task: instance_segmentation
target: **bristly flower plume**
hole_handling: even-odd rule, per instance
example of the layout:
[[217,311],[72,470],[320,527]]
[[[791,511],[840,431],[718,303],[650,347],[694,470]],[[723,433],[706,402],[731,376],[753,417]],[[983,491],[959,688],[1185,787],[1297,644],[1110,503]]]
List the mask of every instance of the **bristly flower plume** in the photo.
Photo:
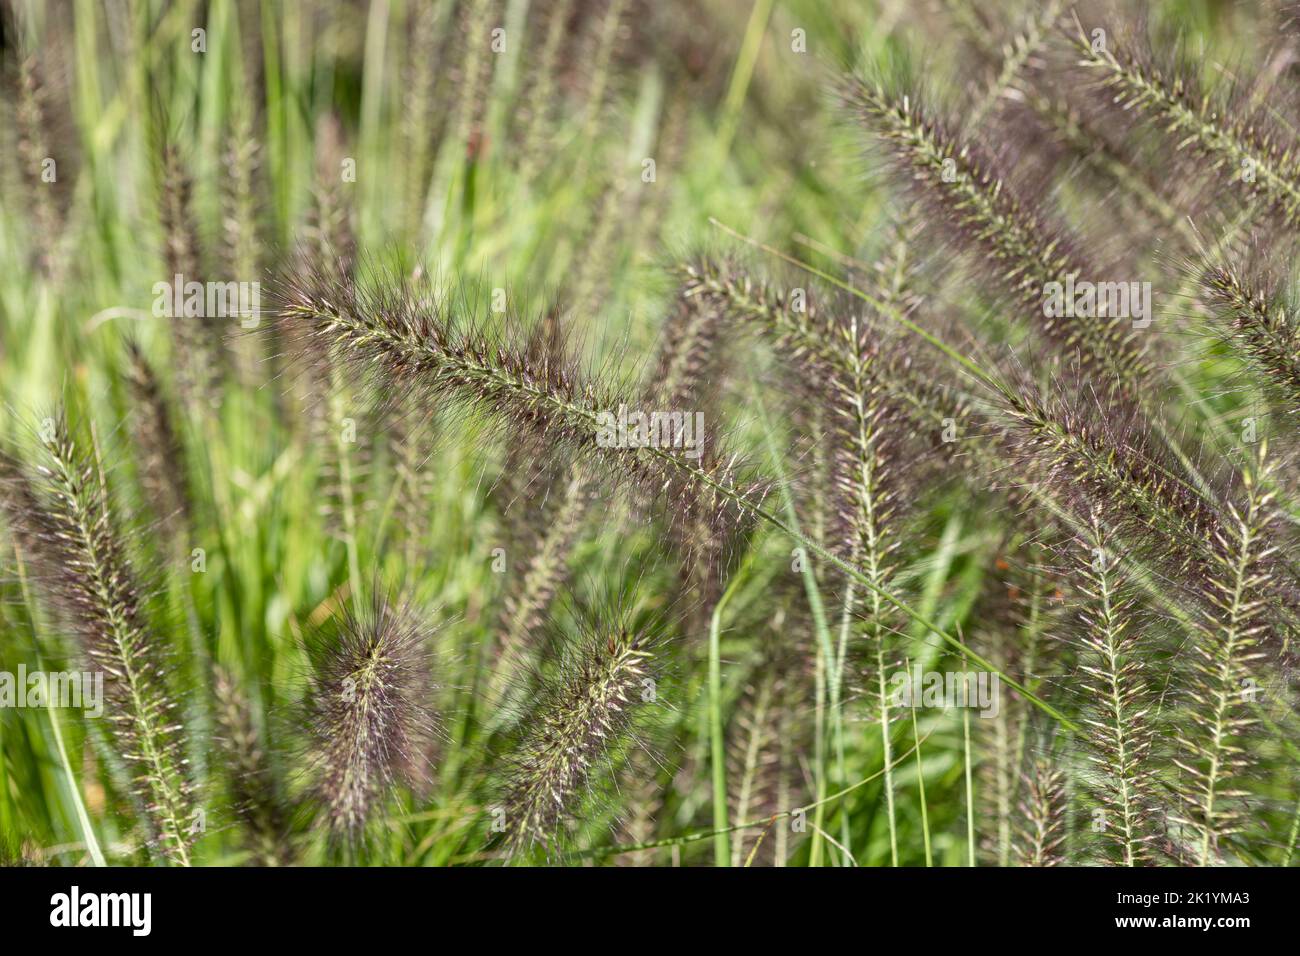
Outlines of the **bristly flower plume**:
[[920,105],[913,94],[892,92],[882,84],[856,79],[849,81],[844,97],[860,119],[886,146],[900,172],[928,206],[971,244],[982,263],[988,263],[998,284],[1022,303],[1035,326],[1066,352],[1065,358],[1095,372],[1120,395],[1131,395],[1152,373],[1141,342],[1123,320],[1107,316],[1049,317],[1043,308],[1045,289],[1072,276],[1098,276],[1098,268],[1084,259],[1077,243],[1018,198],[1013,187],[974,143],[963,141]]
[[639,741],[637,719],[656,699],[654,660],[649,636],[620,624],[590,622],[574,643],[563,649],[553,672],[542,674],[541,686],[521,723],[522,738],[508,760],[501,801],[506,845],[513,854],[538,844],[551,849],[575,822],[588,794],[609,782],[613,770]]
[[184,730],[174,715],[166,679],[165,653],[147,618],[144,597],[127,555],[123,528],[111,504],[99,454],[88,455],[63,416],[46,420],[42,436],[44,460],[34,474],[5,455],[0,460],[5,480],[1,500],[20,547],[30,556],[39,587],[75,632],[80,651],[105,674],[105,688],[118,755],[131,766],[136,787],[163,853],[175,864],[190,865],[193,809],[183,744]]
[[293,854],[288,842],[290,810],[272,767],[254,720],[249,700],[239,682],[225,668],[216,668],[212,688],[216,701],[217,747],[226,764],[232,801],[246,828],[246,846],[254,863],[260,866],[281,866],[292,862]]
[[1059,382],[1046,389],[1024,379],[1002,395],[1002,413],[1007,421],[1010,446],[1041,476],[1056,499],[1071,509],[1077,522],[1085,524],[1096,506],[1116,535],[1181,574],[1198,575],[1207,556],[1204,544],[1221,526],[1221,517],[1214,502],[1208,499],[1164,449],[1150,442],[1145,418],[1113,412],[1105,415],[1085,389]]
[[380,278],[365,284],[318,273],[289,276],[281,293],[280,322],[305,329],[308,335],[327,345],[332,355],[374,386],[398,382],[430,403],[482,411],[513,429],[512,440],[530,443],[540,453],[558,453],[586,463],[611,483],[628,482],[654,497],[684,504],[713,494],[716,514],[737,521],[754,514],[762,499],[758,485],[737,479],[737,459],[723,454],[691,459],[690,450],[653,441],[600,441],[620,408],[635,407],[632,391],[586,375],[570,364],[536,362],[517,340],[486,333],[487,319],[472,303],[457,301],[445,291],[416,287],[397,277]]
[[1074,39],[1081,66],[1100,81],[1102,95],[1112,111],[1137,116],[1159,131],[1180,150],[1187,150],[1196,156],[1196,170],[1204,175],[1207,184],[1218,183],[1216,192],[1227,194],[1230,183],[1241,187],[1243,196],[1251,196],[1288,229],[1300,225],[1300,155],[1294,145],[1294,133],[1278,124],[1272,105],[1234,96],[1217,96],[1205,90],[1191,68],[1158,65],[1149,50],[1135,41],[1122,44],[1093,42],[1080,26]]
[[1120,551],[1106,529],[1097,510],[1093,510],[1086,528],[1071,544],[1082,599],[1080,616],[1085,732],[1081,738],[1090,767],[1084,776],[1104,815],[1103,838],[1107,846],[1106,859],[1127,866],[1141,865],[1148,857],[1148,843],[1155,837],[1150,823],[1154,804],[1153,781],[1149,772],[1153,739],[1144,658],[1138,643],[1141,636],[1151,639],[1134,626],[1137,611]]
[[1257,720],[1251,709],[1259,690],[1255,664],[1263,657],[1258,644],[1268,625],[1266,588],[1273,571],[1271,559],[1277,549],[1271,531],[1277,522],[1270,460],[1266,442],[1261,442],[1258,456],[1244,467],[1241,477],[1241,503],[1230,506],[1229,522],[1213,539],[1214,561],[1205,583],[1204,603],[1196,620],[1198,635],[1193,647],[1188,706],[1181,711],[1188,724],[1181,736],[1184,748],[1176,763],[1185,772],[1177,787],[1182,806],[1180,818],[1193,835],[1194,863],[1210,864],[1224,858],[1228,840],[1245,826],[1240,788],[1254,759],[1246,736]]
[[410,606],[394,603],[379,591],[363,610],[347,610],[335,628],[323,629],[314,635],[308,652],[314,667],[303,703],[309,739],[309,770],[313,790],[321,801],[329,829],[335,839],[357,839],[391,792],[398,784],[414,788],[422,783],[439,724],[431,709],[432,679],[429,641],[431,630]]
[[136,339],[126,341],[128,383],[134,406],[133,426],[141,483],[170,540],[178,546],[183,545],[188,528],[191,508],[187,484],[186,460],[173,419],[173,414],[156,373]]
[[1047,756],[1039,756],[1025,774],[1022,784],[1024,794],[1020,806],[1022,819],[1017,848],[1017,865],[1028,867],[1050,867],[1065,864],[1066,817],[1068,806],[1065,775]]
[[1262,374],[1265,385],[1288,416],[1300,416],[1300,331],[1295,312],[1268,279],[1253,279],[1233,265],[1215,265],[1206,270],[1201,279],[1203,292],[1211,305],[1217,309],[1233,346],[1251,366]]

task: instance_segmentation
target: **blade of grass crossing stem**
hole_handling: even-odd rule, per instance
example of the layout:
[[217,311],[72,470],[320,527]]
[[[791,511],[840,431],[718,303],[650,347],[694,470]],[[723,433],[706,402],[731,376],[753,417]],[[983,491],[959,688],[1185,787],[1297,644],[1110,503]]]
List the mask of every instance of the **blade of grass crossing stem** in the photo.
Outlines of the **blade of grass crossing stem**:
[[[992,673],[997,673],[1000,679],[1026,696],[1027,700],[1056,720],[1065,728],[1076,733],[1080,730],[1077,724],[945,631],[927,617],[890,592],[875,585],[857,569],[802,534],[790,521],[780,519],[760,506],[746,503],[747,510],[753,515],[782,530],[861,584],[876,592],[913,620],[963,654],[966,658]],[[710,217],[713,225],[743,242],[775,256],[833,284],[872,305],[940,350],[989,387],[1007,395],[1009,387],[992,376],[944,342],[910,321],[897,310],[838,278],[770,246],[751,239]],[[733,500],[739,500],[737,496],[700,473],[693,472],[699,480]],[[668,458],[676,467],[684,467],[674,459]]]
[[[916,701],[912,701],[910,708],[913,733],[915,743],[914,748],[918,781],[918,789],[926,867],[933,867],[931,838],[928,817],[928,808],[926,799],[921,746],[922,742],[918,730],[916,711]],[[906,665],[910,673],[910,659]]]
[[720,163],[727,156],[736,129],[775,0],[756,0],[752,9],[740,50],[731,78],[725,102],[717,140],[717,155]]
[[974,800],[973,795],[970,724],[970,712],[967,707],[963,712],[963,756],[967,825],[968,859],[968,865],[972,867],[976,865],[975,858]]
[[722,612],[741,579],[739,574],[734,576],[714,608],[711,618],[708,651],[709,730],[712,772],[713,804],[713,822],[717,833],[714,840],[715,866],[725,867],[730,865],[730,844],[728,832],[728,801],[726,775],[724,731],[722,717],[722,696],[720,641]]
[[[94,831],[69,759],[60,726],[54,695],[46,695],[46,709],[50,722],[55,746],[64,776],[67,790],[70,796],[87,851],[93,864],[99,868],[107,865]],[[16,567],[24,602],[33,625],[37,618],[37,610],[30,593],[21,553],[15,548]],[[41,672],[45,670],[34,626],[32,636],[35,660]]]
[[[602,846],[579,851],[574,854],[574,859],[598,858],[623,853],[667,847],[677,847],[707,839],[716,835],[713,830],[703,830],[681,836],[633,844]],[[816,802],[779,812],[763,819],[738,823],[727,827],[726,831],[730,833],[760,827],[769,827],[778,821],[796,816],[816,807]],[[820,802],[831,803],[859,790],[883,776],[883,768],[824,798]],[[896,768],[912,756],[915,745],[897,757],[892,767]],[[919,742],[924,743],[935,732],[932,728]],[[942,713],[947,714],[947,706]]]
[[[844,759],[842,716],[840,705],[840,682],[831,678],[843,671],[837,662],[824,605],[812,563],[806,553],[801,564],[805,588],[813,617],[818,646],[816,728],[815,735],[815,758],[817,794],[819,798],[825,793],[825,714],[828,683],[832,730],[835,740],[837,759],[837,775],[842,785],[847,783]],[[751,382],[752,399],[762,426],[769,457],[776,475],[787,523],[802,538],[795,507],[780,455],[772,436],[771,424],[757,387]],[[813,865],[820,865],[821,831],[814,829],[811,857]],[[818,805],[815,824],[823,824],[824,808]],[[846,839],[843,844],[851,849],[851,843]]]

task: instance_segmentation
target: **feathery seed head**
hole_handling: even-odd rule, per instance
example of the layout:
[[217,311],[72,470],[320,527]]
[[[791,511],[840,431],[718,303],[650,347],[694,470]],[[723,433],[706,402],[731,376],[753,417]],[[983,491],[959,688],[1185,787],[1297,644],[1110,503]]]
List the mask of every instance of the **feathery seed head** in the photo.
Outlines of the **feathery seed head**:
[[589,621],[576,642],[562,649],[554,670],[541,674],[541,684],[521,724],[522,738],[510,758],[501,797],[506,842],[513,853],[537,844],[550,848],[560,840],[564,831],[575,823],[588,795],[608,784],[612,769],[623,760],[629,748],[639,745],[638,725],[642,715],[657,700],[655,657],[648,634],[619,625],[603,626]]
[[1134,36],[1096,44],[1079,26],[1074,39],[1080,67],[1099,80],[1099,100],[1116,120],[1138,120],[1157,130],[1182,153],[1191,155],[1190,168],[1208,190],[1222,196],[1238,196],[1267,210],[1278,223],[1290,229],[1300,224],[1300,154],[1293,145],[1294,135],[1275,120],[1275,92],[1269,90],[1262,76],[1249,85],[1219,96],[1205,89],[1192,68],[1174,62],[1159,63],[1146,42]]
[[1141,613],[1128,578],[1122,547],[1109,533],[1098,509],[1092,510],[1088,523],[1068,545],[1080,594],[1080,606],[1078,611],[1083,735],[1081,741],[1088,764],[1081,773],[1086,787],[1097,801],[1105,821],[1101,831],[1106,861],[1129,866],[1141,865],[1149,856],[1149,845],[1155,836],[1151,819],[1155,802],[1151,770],[1154,738],[1147,660],[1154,642],[1150,624]]
[[1264,658],[1259,646],[1269,626],[1269,584],[1276,570],[1273,529],[1278,521],[1267,442],[1261,442],[1256,457],[1243,469],[1238,503],[1230,504],[1227,519],[1211,540],[1212,555],[1204,586],[1204,602],[1198,611],[1188,684],[1189,705],[1183,711],[1189,723],[1181,739],[1182,753],[1174,763],[1183,771],[1176,786],[1181,805],[1179,816],[1194,838],[1194,862],[1205,865],[1222,858],[1228,849],[1227,841],[1246,826],[1240,784],[1257,758],[1247,739],[1257,720],[1252,709],[1258,692],[1258,662]]
[[1024,794],[1020,807],[1022,822],[1017,851],[1018,865],[1029,867],[1051,867],[1065,864],[1066,817],[1068,809],[1065,774],[1046,757],[1038,757],[1022,779]]
[[254,720],[250,701],[239,683],[227,669],[217,667],[213,681],[218,752],[225,762],[232,802],[247,828],[246,845],[256,866],[277,866],[292,863],[292,852],[288,844],[290,808],[284,798]]
[[396,604],[379,592],[363,611],[347,610],[335,628],[324,629],[313,636],[308,652],[314,664],[303,706],[309,737],[309,762],[314,791],[321,800],[332,837],[354,839],[360,836],[394,786],[419,786],[438,727],[437,719],[430,709],[431,681],[429,647],[430,629],[410,606]]
[[149,622],[136,573],[128,559],[124,530],[113,507],[98,453],[88,454],[63,415],[47,421],[41,437],[44,455],[39,469],[27,469],[7,454],[0,455],[6,486],[1,500],[18,543],[29,555],[39,588],[74,631],[82,654],[104,673],[107,710],[121,757],[133,768],[135,784],[164,854],[175,863],[189,865],[193,801],[183,750],[184,729],[176,719],[167,686],[165,652]]
[[1288,416],[1300,416],[1300,330],[1295,313],[1268,277],[1253,278],[1237,267],[1225,264],[1209,266],[1200,277],[1203,294],[1211,306],[1218,312],[1232,346],[1253,366],[1262,373],[1265,385]]
[[191,508],[186,483],[186,465],[184,452],[174,425],[172,411],[154,368],[135,339],[126,339],[127,360],[126,369],[128,383],[135,410],[132,422],[141,482],[148,498],[167,531],[167,536],[178,544],[182,543]]
[[1097,314],[1059,315],[1044,307],[1049,289],[1063,285],[1070,277],[1094,281],[1107,271],[1086,260],[1075,241],[1018,197],[1017,188],[973,142],[966,142],[919,104],[914,94],[896,92],[881,83],[853,77],[845,84],[844,100],[885,145],[904,180],[933,211],[937,221],[949,224],[972,246],[982,268],[988,268],[997,285],[1023,305],[1025,323],[1040,331],[1065,352],[1065,358],[1102,373],[1121,395],[1130,394],[1151,372],[1142,344],[1124,319]]
[[638,408],[631,388],[583,373],[570,362],[538,362],[514,335],[486,331],[490,320],[475,303],[392,276],[363,284],[318,272],[288,277],[282,292],[281,322],[305,329],[308,335],[326,344],[333,358],[347,364],[381,400],[388,383],[401,383],[409,393],[418,393],[425,403],[485,413],[494,424],[506,426],[509,439],[537,452],[584,462],[613,484],[628,482],[653,498],[684,503],[714,493],[718,513],[736,521],[760,505],[762,486],[738,478],[737,458],[722,455],[704,456],[665,435],[620,435],[620,413]]

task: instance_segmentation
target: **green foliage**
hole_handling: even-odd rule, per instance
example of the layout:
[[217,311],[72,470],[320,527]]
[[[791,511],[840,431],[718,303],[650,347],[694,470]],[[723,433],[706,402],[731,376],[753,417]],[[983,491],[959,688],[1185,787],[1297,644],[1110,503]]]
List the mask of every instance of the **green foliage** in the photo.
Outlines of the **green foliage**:
[[[1297,466],[1291,456],[1300,379],[1288,256],[1300,209],[1293,104],[1285,68],[1298,44],[1284,3],[1067,4],[584,0],[442,0],[340,5],[213,0],[60,7],[6,0],[0,83],[0,432],[0,672],[97,670],[106,676],[102,719],[50,702],[0,707],[0,843],[5,861],[57,864],[675,865],[1284,864],[1295,859],[1300,783],[1295,674]],[[1048,286],[1067,282],[1151,282],[1154,315],[1046,312]],[[666,444],[602,440],[619,409],[677,413]],[[201,284],[190,314],[167,315],[175,278]],[[703,414],[702,448],[673,442]],[[993,685],[984,707],[947,690]]]

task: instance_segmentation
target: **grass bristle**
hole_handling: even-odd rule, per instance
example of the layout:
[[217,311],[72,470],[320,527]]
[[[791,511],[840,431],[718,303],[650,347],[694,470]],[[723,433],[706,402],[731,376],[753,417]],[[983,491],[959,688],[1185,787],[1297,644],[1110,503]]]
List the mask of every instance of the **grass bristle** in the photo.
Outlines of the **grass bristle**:
[[303,702],[305,722],[310,734],[309,763],[313,790],[321,802],[329,831],[338,839],[353,840],[360,837],[398,785],[416,789],[423,781],[430,749],[437,733],[438,719],[431,709],[432,675],[429,646],[431,629],[410,606],[397,603],[378,592],[369,604],[345,612],[334,628],[324,628],[312,638],[313,669]]
[[554,673],[546,675],[522,724],[523,738],[508,760],[509,769],[501,800],[504,841],[512,853],[537,845],[552,847],[562,840],[565,828],[573,824],[587,792],[609,775],[611,763],[623,759],[629,746],[635,746],[637,713],[654,700],[654,657],[644,636],[619,628],[590,627],[576,645],[565,649]]
[[255,724],[251,704],[239,683],[230,671],[218,667],[213,682],[215,703],[217,743],[228,776],[232,803],[247,831],[246,844],[252,864],[260,866],[286,866],[294,860],[289,840],[291,812],[269,758],[267,749]]
[[1066,363],[1077,363],[1098,373],[1107,388],[1129,395],[1152,375],[1142,344],[1124,320],[1105,316],[1051,317],[1042,308],[1049,284],[1066,282],[1067,276],[1100,277],[1103,270],[1083,257],[1077,241],[1053,225],[1018,196],[1015,188],[975,144],[961,139],[919,103],[914,93],[897,91],[880,82],[854,78],[843,95],[862,123],[884,143],[905,180],[940,220],[948,224],[972,246],[981,268],[1025,309],[1025,321],[1064,351]]
[[126,533],[113,507],[98,450],[88,451],[84,439],[76,437],[63,416],[45,421],[41,465],[32,471],[6,457],[4,503],[8,519],[28,553],[39,589],[73,630],[79,650],[91,666],[103,672],[107,707],[118,755],[131,766],[134,783],[164,857],[182,866],[190,864],[194,820],[184,743],[184,728],[177,722],[167,679],[167,655],[149,620],[144,595],[127,555]]
[[1052,867],[1062,865],[1065,861],[1067,798],[1065,790],[1065,774],[1046,757],[1039,757],[1034,760],[1030,769],[1025,773],[1022,785],[1023,797],[1019,808],[1022,818],[1017,849],[1018,865],[1028,867]]
[[1191,832],[1194,862],[1204,865],[1223,859],[1230,852],[1229,841],[1247,822],[1242,812],[1240,787],[1254,760],[1248,736],[1257,721],[1251,710],[1258,693],[1257,666],[1265,657],[1258,644],[1267,627],[1267,585],[1273,570],[1269,560],[1276,550],[1268,532],[1277,519],[1271,486],[1271,466],[1266,443],[1261,443],[1257,456],[1244,466],[1241,477],[1241,501],[1230,506],[1229,521],[1211,543],[1214,549],[1213,567],[1206,580],[1206,601],[1195,622],[1200,635],[1194,646],[1188,687],[1190,699],[1199,702],[1185,710],[1186,728],[1181,738],[1185,748],[1176,763],[1185,773],[1177,789],[1182,803],[1181,818]]

